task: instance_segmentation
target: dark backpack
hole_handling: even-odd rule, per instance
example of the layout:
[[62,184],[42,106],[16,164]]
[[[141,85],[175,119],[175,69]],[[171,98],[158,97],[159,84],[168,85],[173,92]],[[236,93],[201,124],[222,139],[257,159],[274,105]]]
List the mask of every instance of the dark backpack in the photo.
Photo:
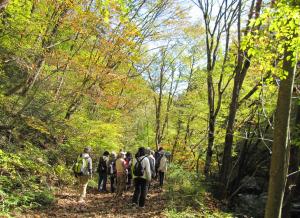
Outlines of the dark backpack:
[[107,173],[107,164],[103,157],[100,157],[98,168],[98,173]]
[[142,165],[142,162],[145,157],[139,160],[139,158],[136,158],[136,162],[134,166],[133,173],[136,177],[142,177],[144,174],[145,169],[144,168]]

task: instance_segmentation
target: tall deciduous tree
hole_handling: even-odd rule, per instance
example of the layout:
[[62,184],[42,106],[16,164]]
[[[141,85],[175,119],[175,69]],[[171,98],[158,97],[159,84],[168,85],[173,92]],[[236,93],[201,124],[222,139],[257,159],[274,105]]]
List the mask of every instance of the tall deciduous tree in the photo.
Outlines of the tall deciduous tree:
[[280,1],[275,7],[275,12],[268,18],[273,18],[270,26],[270,30],[273,30],[276,38],[283,41],[280,45],[283,50],[283,58],[282,69],[285,76],[283,78],[280,82],[279,95],[278,93],[277,108],[275,118],[275,126],[273,140],[269,182],[268,191],[268,196],[265,213],[265,218],[277,218],[281,217],[285,189],[289,164],[290,150],[290,123],[291,107],[294,79],[298,60],[297,59],[299,51],[299,26],[294,24],[300,24],[300,5],[299,1]]
[[[233,0],[229,1],[225,0],[221,1],[212,1],[198,0],[195,4],[200,8],[203,18],[205,26],[206,57],[207,85],[207,97],[209,109],[208,120],[208,138],[204,174],[208,177],[212,159],[213,149],[215,138],[216,122],[221,106],[224,92],[228,86],[229,80],[224,82],[225,67],[228,60],[228,51],[230,40],[231,28],[236,19],[238,8],[237,6],[238,0]],[[224,51],[223,61],[217,82],[215,81],[214,74],[216,63],[220,57],[219,56],[222,45],[222,40],[225,40],[223,52]]]
[[[248,51],[243,51],[241,48],[241,33],[242,35],[241,28],[241,7],[242,1],[239,1],[239,13],[237,25],[238,43],[237,62],[234,71],[234,85],[233,87],[231,101],[229,109],[225,140],[222,162],[220,174],[220,181],[224,182],[225,187],[228,183],[228,177],[230,173],[231,164],[232,160],[232,150],[233,142],[234,126],[236,115],[238,109],[239,103],[239,98],[241,89],[244,82],[245,77],[250,66],[251,55],[248,54]],[[253,0],[252,3],[249,14],[249,19],[248,24],[253,17],[254,13],[256,18],[258,18],[261,8],[262,0],[257,0],[255,4],[255,0]],[[249,28],[247,27],[245,32],[245,36],[249,32]],[[256,5],[254,9],[254,4]]]
[[284,58],[283,68],[288,74],[287,78],[280,83],[275,120],[275,125],[273,142],[269,184],[268,191],[268,199],[266,209],[265,217],[270,218],[281,217],[281,212],[288,169],[290,145],[289,144],[290,119],[291,105],[291,100],[295,71],[295,65],[291,60],[292,52],[286,48]]

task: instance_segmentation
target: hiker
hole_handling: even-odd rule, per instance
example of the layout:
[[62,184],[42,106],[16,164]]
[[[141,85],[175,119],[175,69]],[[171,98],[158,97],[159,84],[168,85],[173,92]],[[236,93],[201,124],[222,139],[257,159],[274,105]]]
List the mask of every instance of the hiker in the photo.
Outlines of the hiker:
[[89,180],[90,179],[92,178],[92,160],[90,156],[91,150],[91,148],[90,147],[86,147],[83,152],[78,157],[73,169],[76,177],[77,177],[79,185],[79,197],[78,201],[80,202],[84,202],[84,198],[86,197],[86,191]]
[[131,171],[132,163],[132,155],[129,151],[128,153],[127,151],[125,159],[127,170],[127,179],[126,186],[127,184],[126,190],[129,190],[131,186],[132,178],[132,169]]
[[159,151],[156,151],[154,155],[155,161],[155,179],[159,178],[158,177],[158,170],[160,163],[160,161],[163,156],[164,152],[163,147],[161,147],[157,150]]
[[109,166],[108,173],[110,176],[111,192],[114,193],[116,188],[115,186],[116,180],[116,167],[115,163],[116,159],[116,154],[113,150],[113,153],[112,151],[109,157],[109,161],[108,166]]
[[161,157],[158,170],[159,178],[159,185],[161,189],[163,187],[165,175],[167,171],[167,167],[168,161],[167,156],[167,152],[165,153],[163,153],[162,157]]
[[[155,159],[153,155],[154,153],[155,152],[150,150],[152,149],[148,148],[146,150],[146,156],[149,160],[151,172],[151,180],[154,179],[156,174],[155,171]],[[148,190],[149,190],[151,185],[151,181],[150,181],[148,185]]]
[[126,185],[127,169],[125,159],[125,154],[124,152],[120,152],[116,161],[116,165],[117,181],[117,188],[116,197],[118,197],[122,196],[123,192],[125,191]]
[[108,169],[109,159],[109,153],[110,152],[106,151],[102,154],[104,155],[100,157],[97,171],[99,175],[98,186],[98,191],[101,192],[107,192],[106,186],[107,182]]
[[145,201],[147,193],[147,186],[151,179],[151,172],[149,160],[145,155],[145,149],[144,147],[140,147],[133,161],[133,172],[134,184],[135,188],[132,200],[133,205],[137,205],[142,208],[145,206]]

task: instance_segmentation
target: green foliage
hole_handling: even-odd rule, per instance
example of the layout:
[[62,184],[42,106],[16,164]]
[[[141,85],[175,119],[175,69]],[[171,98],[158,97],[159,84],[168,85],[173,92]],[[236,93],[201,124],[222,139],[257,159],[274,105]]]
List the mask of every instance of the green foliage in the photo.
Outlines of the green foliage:
[[[203,178],[199,178],[196,174],[175,164],[170,164],[169,170],[167,176],[167,196],[169,205],[165,213],[167,217],[178,218],[209,217],[213,218],[224,217],[233,217],[232,215],[225,213],[221,211],[217,208],[211,208],[208,206],[209,202],[206,196],[207,195],[206,191],[207,187],[204,185]],[[214,201],[211,198],[210,201]]]
[[170,218],[192,218],[201,217],[197,215],[198,214],[194,212],[194,211],[189,208],[188,207],[185,211],[179,212],[174,209],[169,210],[165,212],[165,215]]
[[243,41],[242,46],[243,49],[248,49],[248,55],[253,56],[257,59],[259,63],[258,67],[267,72],[271,72],[281,80],[286,78],[287,72],[282,72],[282,66],[283,62],[282,57],[285,51],[292,51],[292,56],[286,58],[292,60],[296,64],[299,53],[300,39],[300,32],[299,28],[300,22],[300,10],[299,6],[295,6],[292,4],[287,4],[283,1],[278,1],[275,7],[265,9],[258,19],[253,19],[250,23],[250,28],[255,30],[250,31]]
[[55,199],[54,195],[53,194],[53,193],[46,189],[46,190],[34,193],[34,202],[36,202],[39,206],[44,207],[46,207],[54,203]]
[[[29,143],[24,144],[22,150],[20,147],[11,144],[9,149],[4,150],[0,149],[0,171],[2,172],[0,178],[0,188],[1,202],[0,213],[4,215],[13,211],[17,212],[27,208],[46,207],[50,205],[54,202],[53,188],[50,187],[55,180],[60,184],[69,184],[74,179],[71,176],[69,171],[63,166],[58,165],[53,167],[48,163],[47,152],[43,151]],[[17,155],[15,152],[16,148],[19,151]]]
[[[52,204],[55,200],[53,192],[54,192],[53,185],[69,185],[73,182],[74,178],[69,169],[64,165],[57,164],[53,165],[50,165],[51,161],[51,152],[44,151],[29,143],[24,143],[20,149],[20,145],[10,145],[10,149],[0,150],[0,169],[2,173],[0,177],[1,207],[1,214],[7,214],[13,211],[16,212],[20,212],[24,209],[29,208],[46,207]],[[18,149],[18,154],[14,153]]]

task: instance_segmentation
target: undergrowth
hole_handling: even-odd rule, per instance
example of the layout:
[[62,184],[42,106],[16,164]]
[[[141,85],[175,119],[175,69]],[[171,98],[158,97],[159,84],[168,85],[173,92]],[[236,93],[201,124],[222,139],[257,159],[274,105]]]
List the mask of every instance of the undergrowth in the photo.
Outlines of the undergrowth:
[[47,150],[43,150],[29,143],[26,143],[21,146],[12,145],[1,147],[0,152],[0,217],[9,217],[13,214],[17,214],[27,209],[39,208],[48,206],[54,203],[55,199],[54,194],[55,189],[53,188],[58,186],[70,183],[72,177],[69,170],[64,165],[60,164],[50,165],[48,158]]
[[204,185],[204,178],[197,176],[196,173],[187,170],[180,166],[171,163],[167,174],[166,197],[167,195],[168,204],[167,209],[165,213],[167,217],[176,218],[193,218],[197,217],[214,218],[227,218],[233,217],[231,214],[225,213],[219,210],[216,204],[216,200],[212,198],[210,194],[206,190],[209,188]]

